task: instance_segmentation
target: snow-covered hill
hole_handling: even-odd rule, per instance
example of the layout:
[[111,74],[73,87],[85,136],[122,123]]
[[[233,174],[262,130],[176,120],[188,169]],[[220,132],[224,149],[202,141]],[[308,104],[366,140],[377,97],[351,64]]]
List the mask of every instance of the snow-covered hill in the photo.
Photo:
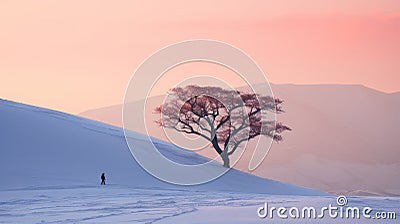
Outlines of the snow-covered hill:
[[[160,181],[143,170],[133,158],[125,142],[122,129],[117,127],[60,112],[4,100],[0,100],[0,190],[13,189],[36,189],[52,187],[57,188],[79,186],[93,186],[99,184],[99,177],[101,172],[106,172],[109,184],[133,187],[170,189],[175,188],[185,188],[185,190],[200,190],[225,191],[247,193],[258,193],[292,195],[325,195],[324,193],[314,190],[296,186],[262,178],[233,169],[217,180],[202,185],[181,187]],[[155,145],[166,156],[185,164],[199,163],[206,160],[206,158],[188,150],[182,149],[163,141],[155,139]],[[145,136],[137,134],[137,142]]]
[[[284,143],[273,145],[268,156],[253,174],[263,177],[321,190],[327,192],[335,192],[339,193],[348,192],[355,194],[366,191],[378,195],[400,195],[400,140],[397,136],[400,131],[400,92],[389,94],[359,85],[302,85],[281,84],[272,86],[275,96],[284,100],[283,108],[286,112],[278,115],[278,120],[290,126],[294,130],[284,134]],[[85,117],[116,125],[121,126],[122,104],[88,111],[80,114]],[[147,128],[151,135],[161,139],[167,139],[163,131],[152,121],[157,119],[158,114],[151,114],[152,110],[163,102],[164,96],[147,98],[146,105],[148,109],[146,114]],[[246,171],[255,146],[254,141],[250,141],[247,150],[235,168]],[[216,156],[215,150],[211,149],[197,151],[203,155],[212,158]],[[137,106],[144,105],[143,101],[136,101]]]

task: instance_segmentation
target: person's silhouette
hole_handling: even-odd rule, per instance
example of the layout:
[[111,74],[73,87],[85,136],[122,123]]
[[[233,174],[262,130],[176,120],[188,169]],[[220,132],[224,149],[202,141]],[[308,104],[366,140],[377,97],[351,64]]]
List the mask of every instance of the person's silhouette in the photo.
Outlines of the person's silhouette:
[[106,181],[105,173],[102,173],[101,176],[101,185],[105,185],[105,179]]

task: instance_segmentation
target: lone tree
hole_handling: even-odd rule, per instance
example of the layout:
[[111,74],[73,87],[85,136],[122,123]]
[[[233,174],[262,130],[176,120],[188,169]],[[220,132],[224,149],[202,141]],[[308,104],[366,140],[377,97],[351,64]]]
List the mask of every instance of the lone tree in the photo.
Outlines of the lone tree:
[[192,85],[184,87],[178,87],[170,90],[169,100],[155,109],[155,112],[161,114],[160,119],[156,121],[160,126],[173,129],[179,132],[201,136],[210,142],[216,151],[222,158],[224,167],[230,168],[230,157],[241,144],[254,138],[260,135],[267,136],[278,142],[282,140],[281,132],[292,129],[280,123],[265,118],[267,114],[283,112],[281,105],[283,101],[279,99],[268,96],[261,96],[254,93],[249,93],[233,90],[228,90],[217,87],[203,87]]

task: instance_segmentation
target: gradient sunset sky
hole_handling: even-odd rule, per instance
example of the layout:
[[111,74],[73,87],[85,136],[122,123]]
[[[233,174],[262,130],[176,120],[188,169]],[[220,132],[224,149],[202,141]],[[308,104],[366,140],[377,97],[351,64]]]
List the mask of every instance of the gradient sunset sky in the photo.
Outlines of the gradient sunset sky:
[[302,0],[280,1],[163,1],[156,2],[144,1],[40,1],[11,1],[0,1],[0,98],[37,105],[73,113],[78,113],[88,109],[122,103],[124,92],[132,74],[140,63],[151,54],[166,45],[189,39],[214,39],[229,43],[243,50],[256,60],[272,83],[317,84],[325,83],[342,84],[360,84],[388,93],[400,91],[400,2],[396,0],[344,0],[326,1]]

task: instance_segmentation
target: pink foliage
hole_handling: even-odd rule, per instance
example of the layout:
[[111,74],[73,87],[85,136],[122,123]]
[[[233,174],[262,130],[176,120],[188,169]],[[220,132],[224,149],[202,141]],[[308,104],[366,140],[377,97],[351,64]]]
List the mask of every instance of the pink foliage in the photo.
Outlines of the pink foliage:
[[269,113],[278,113],[283,112],[281,105],[283,101],[277,98],[273,98],[269,96],[261,96],[254,93],[246,93],[234,90],[228,90],[217,87],[203,87],[192,85],[174,88],[170,90],[168,101],[155,109],[155,112],[161,114],[161,118],[156,121],[159,125],[167,128],[171,128],[177,131],[201,136],[212,142],[214,147],[219,154],[225,152],[230,156],[240,144],[261,135],[269,136],[276,141],[282,141],[281,132],[292,130],[283,124],[267,120],[264,116]]

